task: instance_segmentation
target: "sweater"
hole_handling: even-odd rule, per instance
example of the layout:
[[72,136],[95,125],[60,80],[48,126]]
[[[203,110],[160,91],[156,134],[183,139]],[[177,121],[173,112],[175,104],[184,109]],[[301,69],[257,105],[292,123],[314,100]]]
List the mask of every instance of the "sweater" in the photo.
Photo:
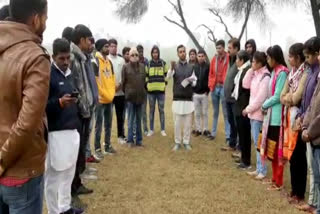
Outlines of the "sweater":
[[[114,56],[110,54],[109,53],[108,57],[112,63],[115,75],[115,80],[116,86],[121,84],[122,80],[122,70],[125,63],[124,59],[120,56],[116,55]],[[122,89],[120,89],[120,90],[116,92],[115,96],[124,96],[124,93]]]
[[[269,109],[267,108],[272,108],[270,126],[279,126],[281,125],[282,113],[282,108],[283,106],[280,101],[280,96],[285,84],[287,76],[287,73],[283,71],[281,71],[278,76],[277,81],[276,79],[275,93],[265,101],[262,107],[265,110]],[[273,71],[271,76],[271,80],[269,83],[269,87],[272,87],[272,83],[275,77],[276,76],[274,71]]]
[[166,85],[167,83],[165,79],[167,75],[168,71],[168,66],[165,61],[161,60],[157,61],[152,60],[147,64],[146,71],[146,75],[147,87],[148,93],[164,93],[165,91]]
[[268,96],[268,90],[270,79],[270,74],[269,70],[265,67],[263,67],[260,69],[255,71],[251,69],[247,72],[244,78],[242,83],[244,88],[249,89],[250,89],[250,94],[249,105],[245,108],[248,113],[248,117],[252,120],[260,121],[262,122],[264,117],[261,108]]
[[[210,65],[209,78],[209,82],[208,84],[211,91],[214,91],[215,88],[217,83],[217,72],[218,66],[217,62],[218,56],[215,56],[212,60]],[[224,80],[226,77],[227,72],[229,63],[229,56],[226,52],[225,60],[224,62],[222,71],[220,70],[218,71],[223,73],[222,74]]]
[[194,67],[195,76],[197,77],[197,81],[196,85],[193,90],[195,94],[202,94],[207,93],[207,95],[210,91],[209,87],[208,87],[209,69],[210,69],[209,64],[205,63],[201,64],[196,64]]
[[145,66],[141,63],[136,64],[130,63],[128,63],[123,66],[122,75],[122,81],[121,85],[122,85],[125,96],[126,101],[130,102],[134,104],[143,104],[145,100],[146,93],[146,89],[145,88],[146,84],[145,79],[146,79],[145,70]]
[[[58,69],[54,63],[53,63],[51,67],[51,72],[50,87],[48,101],[46,109],[48,120],[48,124],[49,132],[55,131],[70,130],[78,129],[80,125],[80,122],[78,114],[78,108],[76,103],[72,104],[68,107],[62,108],[60,104],[59,99],[63,97],[64,95],[69,94],[71,95],[75,88],[72,85],[72,78],[71,74],[65,75]],[[72,72],[69,70],[70,73]]]
[[93,64],[94,69],[99,93],[99,103],[103,104],[107,104],[112,103],[115,95],[115,77],[112,64],[110,60],[104,58],[100,52],[96,52],[96,59],[97,59]]
[[176,101],[192,101],[193,93],[193,89],[191,84],[184,88],[181,84],[183,80],[192,76],[194,70],[194,66],[186,62],[183,62],[179,61],[174,70],[175,70],[174,76],[173,77],[174,81],[173,90],[173,100]]

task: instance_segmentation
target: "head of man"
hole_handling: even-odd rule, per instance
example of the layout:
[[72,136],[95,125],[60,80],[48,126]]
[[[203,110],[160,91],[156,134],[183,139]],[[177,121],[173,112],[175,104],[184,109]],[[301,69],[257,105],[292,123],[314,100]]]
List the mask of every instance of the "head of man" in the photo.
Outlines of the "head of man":
[[245,45],[245,51],[251,56],[253,56],[256,51],[256,43],[254,39],[251,39],[247,41]]
[[156,61],[159,60],[160,56],[160,52],[159,47],[155,45],[155,47],[154,45],[151,51],[151,55],[152,59]]
[[206,52],[203,50],[199,50],[197,55],[198,63],[201,64],[205,63],[206,59]]
[[139,61],[139,54],[136,48],[131,48],[129,53],[130,57],[130,62],[133,63],[138,63]]
[[109,42],[109,53],[114,56],[118,55],[117,54],[117,49],[118,43],[116,39],[110,39]]
[[223,56],[225,53],[225,42],[224,40],[220,40],[216,42],[216,48],[218,56]]
[[10,16],[9,11],[9,5],[7,5],[3,6],[0,10],[0,21],[4,20]]
[[139,58],[144,58],[144,47],[142,45],[138,45],[137,48],[136,48],[139,54]]
[[61,38],[57,39],[53,42],[53,56],[52,56],[55,63],[61,71],[65,72],[68,70],[70,63],[70,46],[69,42],[65,39],[64,38],[60,39]]
[[127,47],[124,47],[122,51],[123,58],[124,58],[126,63],[128,63],[130,60],[130,56],[129,51],[130,53],[131,48]]
[[189,52],[189,58],[190,62],[194,62],[193,63],[197,61],[197,53],[196,49],[191,49]]
[[109,43],[107,39],[99,39],[95,44],[96,50],[102,54],[103,56],[107,56],[109,53]]
[[177,53],[180,61],[185,62],[186,60],[186,49],[184,45],[179,45],[177,48]]
[[240,41],[238,39],[234,38],[230,40],[229,39],[228,46],[228,51],[230,55],[231,56],[233,57],[237,55],[237,54],[240,50]]
[[64,38],[70,42],[72,41],[73,31],[74,29],[71,27],[67,27],[63,30],[62,34],[62,38]]
[[84,25],[80,24],[76,26],[73,32],[72,40],[74,44],[75,44],[80,48],[82,52],[89,54],[91,50],[92,46],[91,42],[92,34],[92,33],[89,28]]
[[43,34],[46,28],[46,22],[48,17],[48,13],[47,0],[10,0],[10,16],[14,21],[25,24],[29,26],[33,32],[41,38],[43,37]]

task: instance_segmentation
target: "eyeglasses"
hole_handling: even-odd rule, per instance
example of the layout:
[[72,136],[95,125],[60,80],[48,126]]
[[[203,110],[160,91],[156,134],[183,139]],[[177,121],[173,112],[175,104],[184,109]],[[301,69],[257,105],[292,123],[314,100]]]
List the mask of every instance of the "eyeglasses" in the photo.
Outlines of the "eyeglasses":
[[136,54],[133,54],[129,56],[133,57],[138,57],[140,55]]

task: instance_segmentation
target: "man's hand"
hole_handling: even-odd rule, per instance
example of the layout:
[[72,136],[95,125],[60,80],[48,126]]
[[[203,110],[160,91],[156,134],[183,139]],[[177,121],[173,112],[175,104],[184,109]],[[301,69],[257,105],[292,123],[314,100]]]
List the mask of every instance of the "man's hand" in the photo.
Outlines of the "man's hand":
[[247,117],[248,113],[245,108],[242,113],[243,116],[246,117]]
[[304,130],[302,133],[302,140],[305,142],[310,142],[309,135],[307,130]]
[[61,107],[64,108],[70,106],[70,105],[75,103],[77,102],[77,98],[70,97],[72,96],[69,94],[67,94],[65,95],[61,98],[59,100]]

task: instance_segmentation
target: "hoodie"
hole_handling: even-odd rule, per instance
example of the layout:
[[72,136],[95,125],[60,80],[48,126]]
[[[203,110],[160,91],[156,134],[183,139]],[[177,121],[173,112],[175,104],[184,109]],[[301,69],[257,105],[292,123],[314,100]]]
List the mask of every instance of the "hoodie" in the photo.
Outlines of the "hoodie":
[[252,46],[253,50],[252,54],[251,55],[251,61],[252,61],[254,53],[256,52],[257,46],[256,48],[256,43],[254,39],[250,39],[245,43],[245,47],[249,44]]
[[1,87],[0,94],[0,152],[1,156],[0,167],[0,177],[10,177],[18,179],[27,179],[37,177],[44,173],[44,166],[46,153],[47,125],[45,113],[49,90],[50,72],[50,58],[46,51],[41,45],[42,39],[34,33],[28,25],[9,21],[0,22],[0,83]]

